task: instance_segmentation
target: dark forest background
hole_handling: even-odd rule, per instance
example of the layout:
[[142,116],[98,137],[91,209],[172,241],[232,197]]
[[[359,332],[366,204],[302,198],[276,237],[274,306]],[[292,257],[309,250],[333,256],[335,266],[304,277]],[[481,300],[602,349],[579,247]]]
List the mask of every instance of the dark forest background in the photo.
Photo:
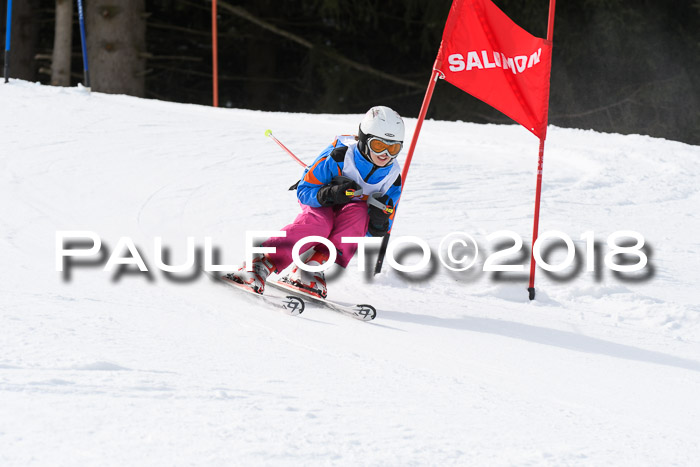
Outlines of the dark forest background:
[[[407,117],[417,117],[452,0],[229,0],[218,2],[220,106],[289,112],[364,113],[371,105],[386,104]],[[700,0],[561,0],[557,2],[549,120],[554,125],[621,133],[641,133],[700,145]],[[84,0],[92,89],[186,103],[212,105],[211,0]],[[64,86],[84,82],[76,0],[14,0],[10,77],[60,85],[57,52],[68,46],[69,53]],[[512,124],[510,119],[448,84],[438,84],[427,118]],[[531,34],[546,37],[548,0],[493,0],[495,4]],[[55,42],[61,21],[60,11],[68,19],[68,44]],[[4,45],[6,0],[0,0],[2,11],[1,31]]]

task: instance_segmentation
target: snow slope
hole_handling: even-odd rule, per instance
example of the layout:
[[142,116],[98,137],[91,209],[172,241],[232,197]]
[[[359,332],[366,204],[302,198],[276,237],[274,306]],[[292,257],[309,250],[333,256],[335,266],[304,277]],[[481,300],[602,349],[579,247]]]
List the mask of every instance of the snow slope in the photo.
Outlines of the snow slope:
[[[367,324],[310,305],[297,319],[266,308],[203,278],[176,280],[155,268],[153,238],[161,235],[174,263],[185,261],[187,236],[212,238],[223,263],[239,263],[244,255],[245,230],[278,230],[299,211],[294,194],[285,189],[299,177],[301,168],[262,134],[268,127],[307,163],[338,134],[354,132],[361,116],[288,114],[201,107],[48,87],[15,80],[0,87],[0,259],[0,465],[696,465],[700,455],[700,391],[699,206],[700,147],[643,136],[625,136],[551,127],[547,141],[540,231],[560,230],[572,238],[585,261],[584,232],[593,231],[600,250],[594,272],[571,267],[553,277],[537,270],[537,301],[528,301],[526,273],[502,281],[482,269],[485,257],[499,248],[486,237],[499,230],[512,230],[530,244],[538,141],[521,127],[430,121],[425,122],[392,236],[422,237],[436,253],[441,240],[453,231],[468,232],[483,251],[475,267],[464,273],[452,273],[438,262],[432,270],[405,275],[389,268],[374,279],[359,271],[355,259],[347,271],[330,270],[330,297],[375,304],[380,316]],[[151,273],[107,273],[97,263],[56,272],[56,231],[89,230],[99,235],[109,255],[123,236],[133,239]],[[650,262],[641,273],[616,276],[603,264],[609,234],[630,229],[644,235]],[[507,261],[527,263],[517,254]]]

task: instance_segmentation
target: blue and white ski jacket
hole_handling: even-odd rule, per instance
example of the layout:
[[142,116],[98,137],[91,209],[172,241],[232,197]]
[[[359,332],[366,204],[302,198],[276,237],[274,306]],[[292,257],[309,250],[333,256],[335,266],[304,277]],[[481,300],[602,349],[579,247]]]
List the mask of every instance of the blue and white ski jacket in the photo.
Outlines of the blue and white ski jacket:
[[[388,195],[396,209],[401,193],[401,185],[400,166],[396,160],[387,166],[381,167],[376,166],[361,154],[354,136],[349,135],[337,136],[333,143],[325,149],[305,170],[302,178],[297,188],[297,196],[300,202],[311,207],[322,207],[317,198],[317,193],[321,187],[331,182],[334,177],[341,175],[354,180],[363,190],[363,195],[350,202],[365,202],[370,195],[377,192]],[[393,224],[394,213],[390,217],[389,232]]]

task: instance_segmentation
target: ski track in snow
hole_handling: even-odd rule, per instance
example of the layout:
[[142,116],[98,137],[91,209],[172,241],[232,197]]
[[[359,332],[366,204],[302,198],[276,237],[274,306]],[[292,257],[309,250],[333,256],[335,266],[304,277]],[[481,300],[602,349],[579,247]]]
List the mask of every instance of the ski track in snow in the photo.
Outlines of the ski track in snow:
[[[584,231],[593,231],[602,251],[595,272],[569,267],[565,281],[537,270],[537,301],[527,300],[527,274],[506,274],[499,282],[479,268],[495,247],[485,237],[499,230],[513,230],[530,243],[537,151],[537,139],[519,126],[425,121],[391,238],[410,234],[427,240],[435,254],[443,236],[461,230],[475,237],[483,254],[470,272],[452,273],[438,263],[432,273],[401,274],[388,268],[374,279],[359,271],[356,258],[347,271],[329,270],[329,292],[334,299],[375,304],[379,318],[366,324],[309,304],[303,316],[293,318],[258,305],[205,279],[172,281],[155,268],[153,238],[161,235],[175,265],[186,260],[186,237],[211,237],[225,265],[242,261],[246,230],[276,230],[290,222],[299,210],[294,193],[286,190],[301,175],[300,167],[263,135],[268,127],[303,160],[310,162],[338,134],[354,132],[361,115],[307,115],[209,108],[42,86],[16,80],[0,88],[2,137],[0,156],[0,246],[2,262],[0,317],[0,465],[695,465],[700,457],[700,302],[698,295],[700,147],[648,137],[550,127],[546,146],[540,229],[567,232],[585,259]],[[103,263],[74,268],[68,277],[55,270],[55,231],[92,229],[111,253],[121,236],[131,237],[151,270],[150,274],[102,272]],[[602,264],[608,235],[619,230],[636,230],[645,237],[650,260],[645,281],[616,276]],[[407,118],[408,140],[416,119]],[[562,252],[554,252],[551,262],[562,261]]]

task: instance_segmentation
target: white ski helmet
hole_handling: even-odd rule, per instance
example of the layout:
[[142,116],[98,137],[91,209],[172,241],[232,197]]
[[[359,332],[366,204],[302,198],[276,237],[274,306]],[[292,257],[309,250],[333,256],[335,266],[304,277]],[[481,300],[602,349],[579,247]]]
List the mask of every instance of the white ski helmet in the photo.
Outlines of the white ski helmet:
[[386,106],[374,106],[365,115],[359,126],[359,137],[358,146],[361,152],[365,157],[369,158],[369,152],[367,144],[368,139],[373,136],[386,140],[395,141],[403,143],[405,131],[404,122],[397,112]]

